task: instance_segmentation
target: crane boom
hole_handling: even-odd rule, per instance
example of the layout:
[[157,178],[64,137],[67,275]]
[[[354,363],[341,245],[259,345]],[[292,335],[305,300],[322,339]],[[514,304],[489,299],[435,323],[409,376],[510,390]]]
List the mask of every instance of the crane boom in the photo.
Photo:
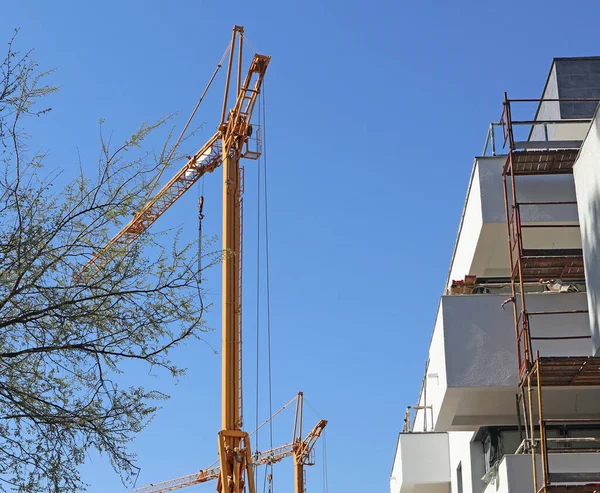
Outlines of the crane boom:
[[115,248],[128,246],[144,232],[181,196],[206,173],[213,171],[222,164],[220,132],[216,132],[186,163],[140,210],[127,225],[122,228],[110,241],[83,266],[81,272],[93,265],[99,270],[110,260],[110,254]]
[[301,442],[297,444],[294,452],[297,460],[302,462],[305,465],[314,465],[310,460],[311,453],[317,441],[328,422],[325,420],[321,419],[313,428]]
[[[223,146],[228,154],[235,143],[235,139],[242,137],[242,146],[247,140],[250,121],[270,57],[255,54],[237,99],[235,107],[230,111],[229,119],[185,164],[135,215],[131,221],[126,225],[98,252],[82,267],[81,272],[93,265],[99,270],[110,260],[110,254],[115,248],[128,246],[142,234],[164,213],[193,185],[205,174],[213,171],[223,163]],[[255,157],[248,150],[240,148],[239,157]],[[256,83],[251,87],[252,82]]]
[[[134,490],[134,493],[167,493],[175,490],[218,479],[220,474],[220,467],[214,467],[201,470],[196,473],[138,488]],[[252,461],[254,466],[274,464],[294,454],[294,443],[290,443],[262,452],[255,453]]]
[[148,485],[134,490],[135,493],[164,493],[191,486],[219,478],[220,472],[220,467],[215,467],[202,470],[196,473],[165,481]]
[[327,421],[321,419],[306,436],[303,440],[297,439],[294,443],[294,493],[305,493],[305,486],[304,467],[314,465],[314,461],[310,458],[315,444],[327,424]]

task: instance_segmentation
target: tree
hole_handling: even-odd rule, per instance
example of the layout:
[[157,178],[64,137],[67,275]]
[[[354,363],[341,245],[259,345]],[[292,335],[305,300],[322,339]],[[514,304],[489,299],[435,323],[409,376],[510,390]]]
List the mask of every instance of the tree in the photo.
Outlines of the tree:
[[[44,155],[29,155],[25,125],[29,117],[40,116],[50,110],[39,107],[41,100],[56,89],[43,83],[48,73],[40,72],[30,53],[21,56],[13,47],[14,36],[0,70],[0,158],[4,169],[0,177],[0,486],[3,490],[72,492],[85,487],[77,470],[90,449],[106,455],[124,482],[129,485],[137,471],[133,454],[126,448],[131,438],[148,424],[165,394],[141,387],[120,387],[122,367],[129,360],[164,369],[177,378],[183,371],[168,358],[171,348],[205,331],[196,251],[193,244],[181,245],[177,238],[169,248],[160,245],[152,235],[145,234],[127,249],[111,252],[111,259],[102,269],[77,277],[82,265],[109,240],[110,236],[146,201],[149,184],[163,166],[170,147],[167,143],[155,157],[141,149],[145,139],[167,120],[144,125],[128,140],[116,148],[101,137],[101,154],[94,177],[86,176],[81,165],[76,177],[62,188],[63,173],[44,171]],[[206,267],[219,261],[219,253],[211,254]]]

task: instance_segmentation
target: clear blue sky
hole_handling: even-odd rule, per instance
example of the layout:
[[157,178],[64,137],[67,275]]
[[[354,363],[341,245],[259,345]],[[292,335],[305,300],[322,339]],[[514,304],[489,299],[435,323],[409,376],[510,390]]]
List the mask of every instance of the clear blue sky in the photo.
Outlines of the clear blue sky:
[[[233,24],[244,24],[248,38],[262,53],[273,55],[266,82],[268,137],[274,408],[279,407],[301,389],[321,416],[328,419],[327,456],[330,493],[386,492],[397,435],[401,428],[405,406],[416,403],[437,304],[445,281],[473,158],[481,151],[488,124],[500,116],[503,90],[516,97],[539,97],[553,56],[598,55],[598,22],[600,7],[596,1],[580,1],[573,7],[555,0],[521,2],[348,0],[262,1],[107,1],[99,2],[10,2],[1,7],[0,41],[8,41],[12,29],[20,26],[19,49],[32,49],[43,68],[58,68],[51,81],[62,89],[51,101],[53,112],[35,124],[34,147],[49,151],[48,168],[76,169],[78,151],[90,168],[98,155],[98,118],[103,117],[116,142],[132,134],[138,124],[177,110],[180,129],[228,42]],[[190,371],[177,385],[165,378],[142,377],[173,395],[153,422],[132,445],[142,468],[140,485],[194,472],[216,458],[216,433],[219,427],[220,362],[207,345],[194,342],[174,354]],[[246,328],[248,429],[253,429],[256,254],[256,162],[247,162]],[[92,493],[125,491],[103,458],[91,457],[83,472]],[[191,239],[196,233],[196,191],[190,191],[163,220],[162,227],[181,225]],[[220,233],[219,177],[206,178],[205,233]],[[221,79],[198,117],[207,124],[196,145],[213,132],[223,84]],[[205,281],[216,306],[208,316],[211,327],[219,328],[220,269],[212,270]],[[292,491],[289,462],[275,470],[275,492]],[[321,464],[308,471],[308,492],[322,492]],[[289,418],[276,426],[275,444],[286,442],[290,436]],[[263,351],[261,383],[261,418],[266,414]],[[220,346],[220,331],[206,335],[207,343]],[[195,487],[192,491],[213,491],[212,484]],[[317,417],[307,410],[308,427]],[[318,459],[322,463],[322,446],[317,445]],[[265,433],[260,446],[269,446]],[[148,145],[159,147],[158,137]]]

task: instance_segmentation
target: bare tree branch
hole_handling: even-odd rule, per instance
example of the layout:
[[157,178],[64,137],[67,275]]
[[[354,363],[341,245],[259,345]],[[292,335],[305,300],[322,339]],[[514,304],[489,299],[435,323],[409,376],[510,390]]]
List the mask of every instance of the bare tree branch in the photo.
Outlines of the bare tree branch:
[[[123,374],[125,362],[159,368],[176,378],[184,373],[169,357],[174,348],[192,338],[200,338],[207,329],[204,321],[197,258],[197,244],[180,244],[177,233],[169,246],[161,234],[144,234],[126,250],[116,250],[104,269],[83,280],[75,274],[145,202],[148,186],[171,152],[168,138],[159,144],[159,152],[144,148],[147,138],[170,121],[168,116],[153,124],[143,123],[134,134],[116,146],[104,138],[100,123],[100,157],[91,175],[80,161],[77,175],[69,182],[65,172],[44,172],[44,155],[30,155],[26,126],[28,118],[45,114],[50,110],[39,103],[56,89],[44,83],[49,72],[40,71],[30,52],[20,55],[14,50],[14,37],[8,42],[8,52],[0,66],[0,161],[4,167],[0,179],[0,491],[71,493],[85,488],[78,471],[90,449],[105,455],[126,484],[138,474],[134,455],[127,449],[132,438],[148,424],[156,412],[158,403],[168,397],[162,393],[126,382]],[[221,252],[206,254],[205,269],[221,261]]]

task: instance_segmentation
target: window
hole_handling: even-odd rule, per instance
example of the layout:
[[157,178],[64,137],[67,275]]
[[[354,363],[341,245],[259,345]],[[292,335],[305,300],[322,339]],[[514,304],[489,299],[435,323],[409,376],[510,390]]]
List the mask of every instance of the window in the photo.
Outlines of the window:
[[498,451],[498,433],[496,429],[488,429],[485,433],[482,440],[486,470],[486,472],[499,460]]
[[486,470],[486,472],[497,463],[506,455],[515,453],[522,441],[520,431],[517,429],[487,428],[482,438]]
[[499,456],[501,459],[504,455],[511,454],[515,454],[516,451],[521,443],[521,433],[517,430],[502,430],[499,434]]

